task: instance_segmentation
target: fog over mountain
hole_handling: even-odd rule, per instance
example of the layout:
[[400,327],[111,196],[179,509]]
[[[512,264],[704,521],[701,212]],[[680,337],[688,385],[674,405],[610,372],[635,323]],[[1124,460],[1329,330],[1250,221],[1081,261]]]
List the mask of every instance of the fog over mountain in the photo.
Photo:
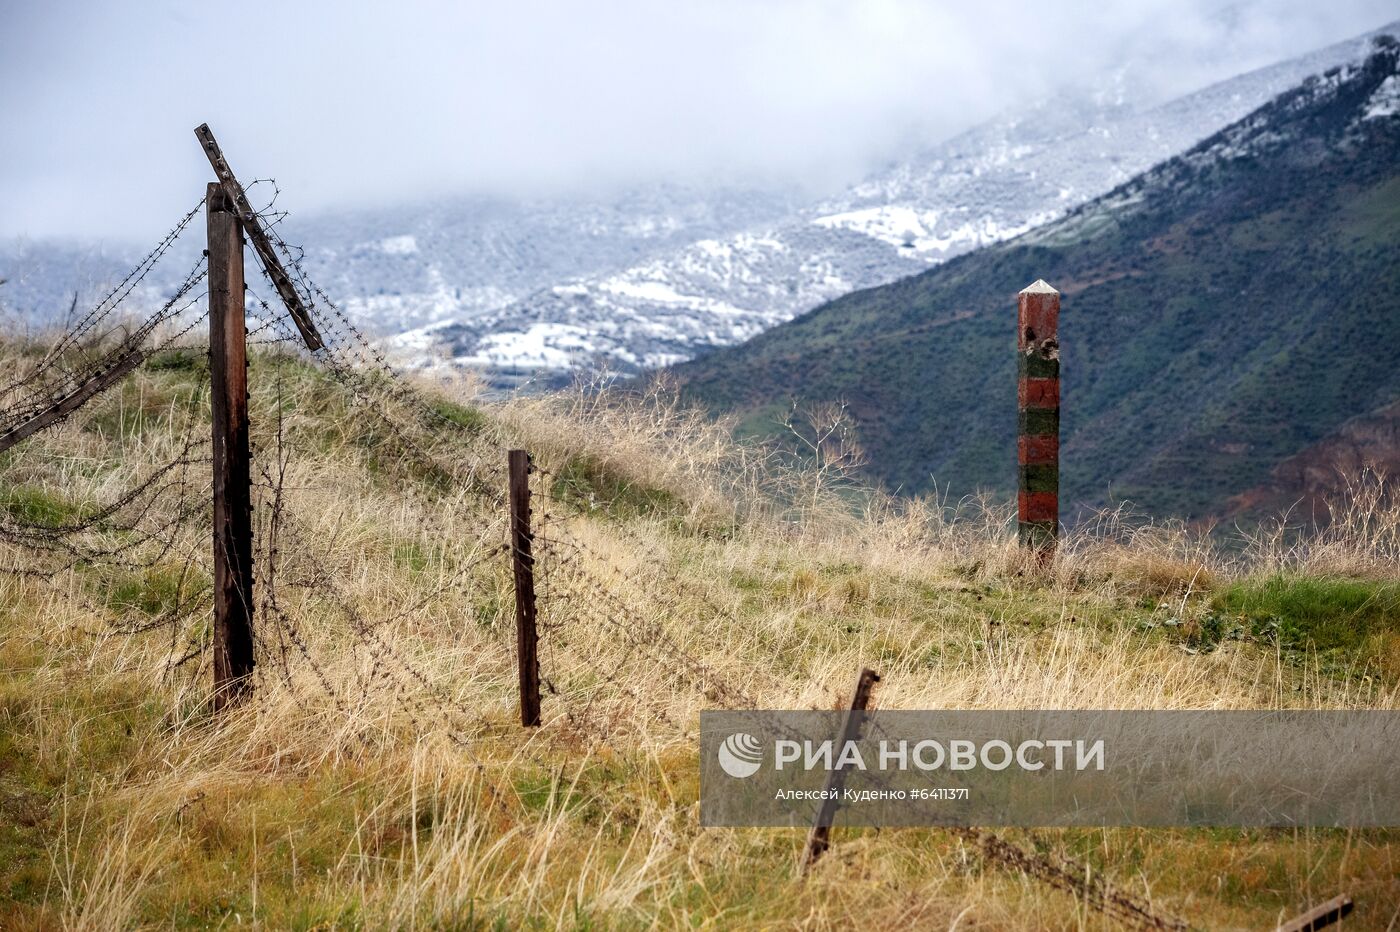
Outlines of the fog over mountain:
[[1089,513],[1127,501],[1153,515],[1172,514],[1205,521],[1221,516],[1281,514],[1300,501],[1316,501],[1371,466],[1379,470],[1400,459],[1392,444],[1400,390],[1390,343],[1374,337],[1394,326],[1400,270],[1400,26],[1399,22],[1364,57],[1309,75],[1256,109],[1186,150],[1022,236],[968,253],[918,275],[844,296],[741,345],[709,353],[673,371],[688,398],[737,419],[745,433],[781,438],[789,405],[843,404],[853,420],[852,433],[869,457],[869,475],[904,493],[936,490],[952,500],[979,490],[1016,494],[1018,360],[1014,351],[1016,291],[1041,277],[1063,294],[1056,345],[1063,410],[1056,414],[1061,514]]
[[501,381],[599,366],[629,374],[687,359],[715,347],[739,343],[828,300],[856,290],[891,282],[975,249],[1014,237],[1048,222],[1215,132],[1307,77],[1366,56],[1369,34],[1248,73],[1159,105],[1143,105],[1140,89],[1123,74],[1092,92],[1069,91],[1009,113],[891,165],[834,196],[806,206],[780,223],[752,227],[726,237],[704,239],[617,272],[581,277],[537,291],[498,310],[476,316],[456,315],[444,324],[406,333],[391,341],[421,366],[444,357],[495,372]]
[[[1381,7],[1360,1],[1330,5],[1324,18],[1311,3],[1150,3],[1128,15],[1082,7],[992,4],[987,12],[904,3],[606,8],[583,17],[570,6],[528,5],[519,11],[404,6],[395,16],[309,7],[251,9],[280,32],[251,32],[236,82],[185,81],[207,54],[207,14],[151,5],[114,13],[21,3],[0,43],[6,134],[0,137],[0,234],[0,308],[26,326],[42,326],[98,296],[201,194],[207,171],[189,128],[209,119],[244,179],[277,174],[288,237],[306,245],[310,269],[346,309],[409,364],[485,366],[501,384],[564,378],[580,367],[636,372],[744,340],[840,294],[893,280],[1047,222],[1238,118],[1304,76],[1359,55],[1362,39],[1308,51],[1349,24],[1372,25]],[[144,282],[135,299],[156,304],[178,282],[182,263],[173,260]],[[191,261],[200,245],[196,229],[173,255]],[[298,37],[297,55],[278,52],[286,35]],[[88,91],[76,98],[64,91],[81,77]],[[266,202],[270,184],[250,192]]]
[[1387,0],[1144,0],[1130,4],[1007,0],[965,5],[903,0],[823,2],[725,0],[583,4],[544,0],[499,4],[406,0],[394,4],[284,3],[256,0],[240,4],[232,40],[224,9],[156,0],[107,5],[83,0],[9,0],[0,37],[0,236],[92,236],[138,245],[155,239],[208,179],[189,130],[208,121],[248,176],[277,175],[297,212],[383,207],[462,194],[554,199],[562,194],[595,196],[654,183],[802,186],[833,193],[892,158],[951,137],[1007,109],[1128,71],[1148,105],[1374,28],[1396,15]]

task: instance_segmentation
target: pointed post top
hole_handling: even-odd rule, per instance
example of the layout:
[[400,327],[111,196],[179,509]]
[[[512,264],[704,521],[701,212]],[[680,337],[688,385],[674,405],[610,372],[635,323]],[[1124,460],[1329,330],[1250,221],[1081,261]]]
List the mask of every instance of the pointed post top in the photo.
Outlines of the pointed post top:
[[1022,289],[1021,294],[1060,294],[1057,290],[1042,279],[1038,279],[1033,283]]
[[253,210],[244,190],[232,172],[208,126],[206,122],[195,128],[195,132],[232,208],[265,271],[285,304],[308,349],[314,352],[324,348],[324,343],[306,306],[298,294],[292,281],[279,259],[257,213]]

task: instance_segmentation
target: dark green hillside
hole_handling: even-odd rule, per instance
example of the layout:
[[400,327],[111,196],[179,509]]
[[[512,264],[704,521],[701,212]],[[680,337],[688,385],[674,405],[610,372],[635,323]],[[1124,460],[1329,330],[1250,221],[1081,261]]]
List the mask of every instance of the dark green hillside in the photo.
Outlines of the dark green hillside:
[[1315,78],[1194,148],[1048,227],[889,286],[849,295],[744,344],[683,365],[676,371],[692,398],[742,414],[746,431],[771,432],[790,399],[848,401],[876,478],[910,492],[948,484],[955,494],[983,487],[1010,492],[1015,478],[1015,292],[1040,277],[1061,288],[1064,391],[1062,492],[1066,507],[1127,497],[1153,513],[1209,514],[1233,494],[1259,484],[1276,463],[1314,443],[1345,421],[1400,397],[1400,113],[1396,47],[1385,44],[1363,66]]

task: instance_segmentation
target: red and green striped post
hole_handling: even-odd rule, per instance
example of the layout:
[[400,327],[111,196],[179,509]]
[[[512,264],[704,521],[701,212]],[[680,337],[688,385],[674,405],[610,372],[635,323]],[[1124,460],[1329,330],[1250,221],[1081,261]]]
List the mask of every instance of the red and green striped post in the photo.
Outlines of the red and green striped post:
[[1019,489],[1018,502],[1018,538],[1022,547],[1037,551],[1044,560],[1053,556],[1059,530],[1058,490],[1060,381],[1058,332],[1059,292],[1042,280],[1037,280],[1018,294],[1018,343],[1019,355],[1018,407],[1019,411],[1018,438]]

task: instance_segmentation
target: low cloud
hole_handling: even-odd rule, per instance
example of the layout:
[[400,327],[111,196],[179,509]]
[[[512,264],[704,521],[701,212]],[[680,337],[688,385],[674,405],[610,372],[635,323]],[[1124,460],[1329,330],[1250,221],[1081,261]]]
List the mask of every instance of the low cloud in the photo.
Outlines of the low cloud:
[[1129,4],[1016,2],[943,3],[750,0],[470,3],[243,2],[230,22],[227,9],[174,2],[117,4],[22,0],[8,4],[0,40],[0,235],[91,235],[144,239],[199,195],[208,174],[190,129],[208,120],[245,176],[275,174],[298,210],[384,203],[445,193],[557,194],[645,181],[730,179],[824,187],[849,179],[915,144],[945,137],[1019,102],[1071,85],[1103,86],[1125,72],[1140,95],[1167,97],[1376,27],[1394,15],[1390,3],[1364,0],[1249,2],[1143,0]]

